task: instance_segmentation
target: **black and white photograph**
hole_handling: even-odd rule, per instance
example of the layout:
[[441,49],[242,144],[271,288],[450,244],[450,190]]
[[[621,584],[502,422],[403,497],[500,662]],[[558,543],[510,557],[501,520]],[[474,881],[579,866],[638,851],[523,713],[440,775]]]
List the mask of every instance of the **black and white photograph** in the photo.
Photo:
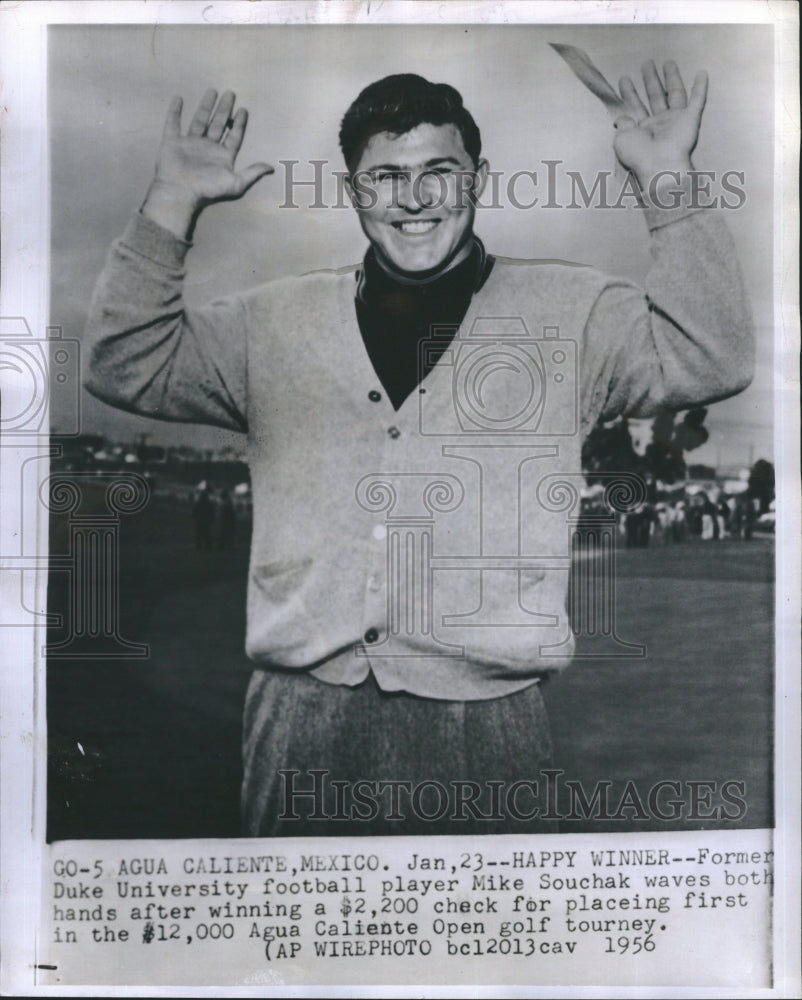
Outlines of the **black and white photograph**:
[[[119,604],[75,603],[75,580],[57,563],[50,574],[50,609],[62,613],[49,638],[49,830],[52,838],[537,831],[532,791],[504,801],[514,783],[556,767],[590,794],[600,779],[614,782],[585,829],[696,827],[706,824],[771,826],[773,500],[771,283],[772,179],[757,163],[772,142],[771,28],[560,29],[429,26],[377,28],[51,27],[49,40],[54,316],[81,345],[83,426],[54,459],[52,554],[66,549],[85,512],[104,511],[108,486],[125,481],[142,509],[118,512],[112,548]],[[715,804],[694,808],[687,787],[662,793],[686,807],[647,801],[658,780],[716,782]],[[61,481],[78,487],[81,507],[58,510]],[[567,790],[565,828],[576,830],[581,803]],[[103,558],[104,525],[80,540]],[[458,802],[451,780],[467,780]]]
[[[35,777],[25,807],[50,866],[40,878],[45,936],[69,960],[41,957],[32,986],[223,985],[277,989],[305,983],[499,984],[762,989],[793,995],[771,972],[773,867],[796,841],[786,828],[798,800],[777,751],[796,730],[787,701],[798,683],[798,626],[784,616],[782,593],[798,567],[798,465],[796,302],[785,227],[795,218],[777,108],[789,68],[777,56],[794,13],[715,24],[640,18],[610,22],[512,6],[517,16],[408,14],[371,24],[369,5],[287,5],[241,20],[213,4],[190,20],[59,17],[37,28],[42,114],[35,140],[47,187],[36,233],[47,251],[35,309],[2,309],[4,368],[11,373],[4,418],[4,639],[31,660]],[[256,936],[265,973],[225,972]],[[711,934],[681,973],[669,942],[699,935]],[[157,962],[151,972],[120,956],[134,936]],[[92,975],[121,977],[75,979],[75,959],[97,951]],[[220,978],[197,978],[226,949]],[[745,952],[726,969],[731,940],[741,935]]]

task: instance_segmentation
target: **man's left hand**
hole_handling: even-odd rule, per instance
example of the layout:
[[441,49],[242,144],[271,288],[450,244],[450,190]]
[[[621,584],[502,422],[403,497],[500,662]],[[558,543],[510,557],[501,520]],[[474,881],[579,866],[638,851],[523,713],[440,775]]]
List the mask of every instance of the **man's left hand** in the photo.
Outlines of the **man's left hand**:
[[706,102],[708,77],[705,71],[697,72],[689,100],[676,63],[667,61],[664,66],[664,84],[660,78],[654,62],[650,61],[643,66],[643,80],[650,111],[642,101],[630,76],[621,77],[619,87],[626,112],[615,120],[616,134],[613,147],[622,165],[634,173],[642,189],[646,190],[656,175],[665,171],[684,173],[692,168],[691,155],[697,143],[702,113]]

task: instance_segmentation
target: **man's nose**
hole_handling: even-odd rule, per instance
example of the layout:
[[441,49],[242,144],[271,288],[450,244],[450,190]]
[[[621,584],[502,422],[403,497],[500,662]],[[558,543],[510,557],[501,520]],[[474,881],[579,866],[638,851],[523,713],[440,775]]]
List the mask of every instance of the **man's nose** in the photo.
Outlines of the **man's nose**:
[[430,171],[419,174],[416,192],[417,199],[422,206],[429,208],[442,206],[446,200],[448,192],[442,175]]
[[443,197],[442,186],[439,175],[428,172],[423,172],[418,174],[405,174],[398,178],[397,191],[396,195],[398,206],[412,213],[424,209],[435,207],[442,203]]
[[420,204],[419,199],[416,195],[417,181],[417,176],[410,173],[403,173],[396,176],[395,191],[395,198],[397,206],[407,211],[417,211],[424,207]]

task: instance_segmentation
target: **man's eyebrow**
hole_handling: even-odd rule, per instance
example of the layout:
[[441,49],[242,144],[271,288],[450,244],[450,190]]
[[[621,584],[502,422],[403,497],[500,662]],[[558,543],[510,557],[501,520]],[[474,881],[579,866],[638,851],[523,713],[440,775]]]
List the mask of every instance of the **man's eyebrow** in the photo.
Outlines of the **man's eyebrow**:
[[[361,172],[374,172],[378,171],[399,172],[410,172],[416,168],[412,167],[389,163],[366,166]],[[443,157],[437,157],[426,161],[423,165],[424,168],[430,168],[442,164],[452,164],[458,166],[462,165],[460,160],[452,156],[447,156]]]
[[371,165],[361,169],[359,172],[392,171],[399,172],[403,170],[410,170],[410,168],[404,168],[398,164],[386,163],[384,164]]

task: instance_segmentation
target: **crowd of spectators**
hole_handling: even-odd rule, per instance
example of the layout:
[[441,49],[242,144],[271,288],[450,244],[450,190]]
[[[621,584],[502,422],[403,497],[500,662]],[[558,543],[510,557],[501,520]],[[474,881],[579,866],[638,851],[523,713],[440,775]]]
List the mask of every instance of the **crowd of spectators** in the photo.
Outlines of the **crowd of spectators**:
[[619,524],[627,548],[680,543],[693,538],[706,542],[734,538],[750,540],[756,529],[760,530],[771,523],[771,518],[759,518],[759,501],[745,493],[730,495],[699,490],[682,498],[659,500],[645,503],[637,510],[621,516]]

